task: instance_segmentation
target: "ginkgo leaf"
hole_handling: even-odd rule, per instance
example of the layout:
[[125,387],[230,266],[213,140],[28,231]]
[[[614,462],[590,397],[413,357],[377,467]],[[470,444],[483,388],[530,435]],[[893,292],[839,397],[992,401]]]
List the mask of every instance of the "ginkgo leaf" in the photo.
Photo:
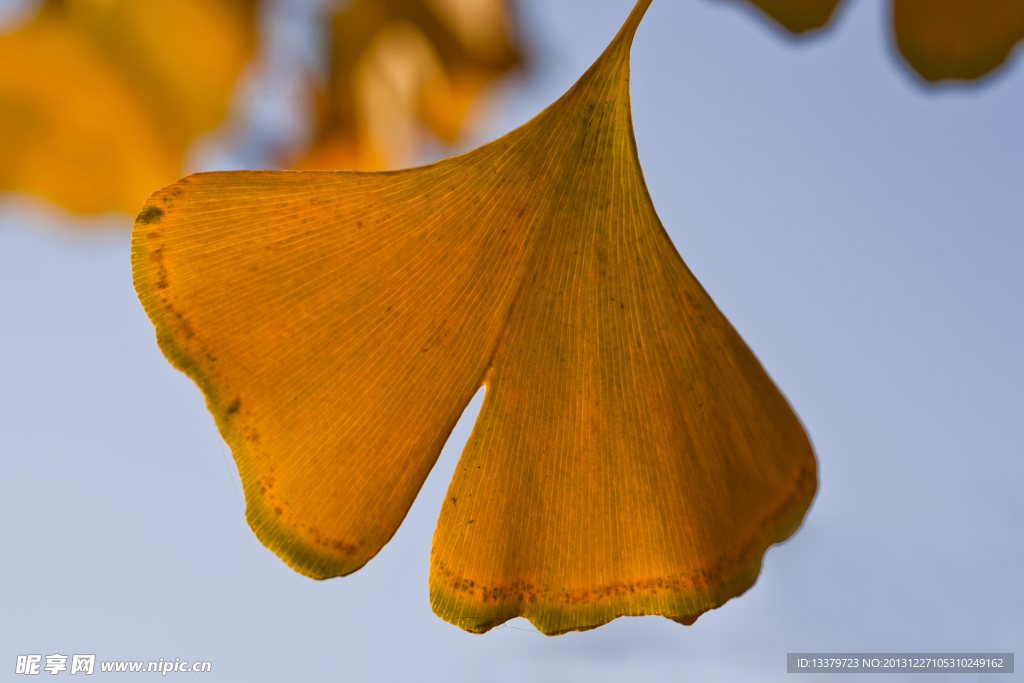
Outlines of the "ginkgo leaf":
[[1024,3],[1020,0],[974,0],[970,3],[959,0],[893,0],[892,14],[895,38],[901,53],[915,70],[928,81],[937,81],[945,79],[975,79],[988,73],[1004,62],[1013,47],[1024,38]]
[[153,188],[180,176],[185,147],[198,135],[216,126],[226,111],[229,93],[241,68],[253,51],[255,0],[50,0],[29,24],[0,38],[0,191],[17,190],[38,193],[74,211],[93,212],[114,209],[136,212]]
[[318,579],[351,573],[372,558],[397,530],[462,411],[480,386],[486,387],[483,406],[442,507],[431,555],[430,594],[437,615],[476,633],[521,614],[547,634],[591,628],[622,615],[659,614],[684,623],[751,587],[767,546],[788,537],[799,525],[816,489],[816,463],[807,435],[781,393],[681,260],[656,215],[637,158],[629,110],[629,46],[649,0],[641,0],[604,54],[561,99],[519,129],[464,155],[419,168],[390,172],[223,172],[191,175],[153,195],[136,221],[131,248],[135,285],[165,355],[198,383],[240,469],[250,524],[261,541],[301,573]]
[[406,165],[420,145],[421,129],[425,127],[443,141],[454,141],[464,128],[470,107],[487,84],[522,62],[514,37],[511,13],[504,0],[352,0],[331,21],[332,51],[328,82],[320,97],[316,138],[312,148],[298,165],[303,168],[376,170]]
[[827,24],[841,0],[746,0],[793,33],[801,33],[822,27]]

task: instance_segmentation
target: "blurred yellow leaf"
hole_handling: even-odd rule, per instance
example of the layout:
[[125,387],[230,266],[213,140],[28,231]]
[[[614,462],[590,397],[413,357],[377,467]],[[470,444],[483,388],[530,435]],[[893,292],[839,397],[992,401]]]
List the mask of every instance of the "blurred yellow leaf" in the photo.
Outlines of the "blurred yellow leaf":
[[604,54],[561,99],[519,129],[464,155],[419,168],[390,172],[223,172],[191,175],[153,195],[136,221],[131,248],[135,285],[165,355],[200,385],[222,434],[233,450],[245,489],[248,521],[261,541],[299,572],[318,579],[347,574],[361,568],[393,536],[466,405],[480,386],[487,387],[483,406],[443,504],[431,554],[430,591],[433,608],[442,618],[476,633],[521,614],[547,634],[592,628],[622,615],[660,614],[686,624],[753,585],[765,549],[796,530],[816,490],[816,462],[805,432],[781,393],[681,260],[654,211],[636,155],[629,108],[629,47],[648,0],[641,0]]
[[465,126],[467,114],[483,87],[522,61],[514,40],[511,14],[504,0],[353,0],[332,18],[332,53],[328,83],[320,98],[316,136],[313,147],[298,165],[303,168],[374,170],[408,165],[418,148],[424,126],[443,141],[454,141]]
[[1010,51],[1024,36],[1024,0],[974,0],[967,2],[960,0],[893,0],[893,27],[900,52],[920,75],[930,81],[949,79],[975,79],[988,73],[1004,62]]
[[[900,52],[915,71],[926,80],[933,82],[948,79],[975,79],[985,75],[1003,63],[1014,46],[1024,38],[1024,0],[892,0],[893,33]],[[792,32],[798,33],[823,26],[828,22],[840,0],[747,0]]]
[[254,50],[254,0],[50,0],[29,24],[0,38],[0,191],[18,190],[38,193],[70,209],[89,213],[113,209],[135,212],[153,188],[180,176],[184,149],[199,134],[216,126],[226,111],[229,92],[241,68]]
[[828,22],[840,0],[747,0],[752,4],[790,31],[794,33],[800,33],[822,27]]

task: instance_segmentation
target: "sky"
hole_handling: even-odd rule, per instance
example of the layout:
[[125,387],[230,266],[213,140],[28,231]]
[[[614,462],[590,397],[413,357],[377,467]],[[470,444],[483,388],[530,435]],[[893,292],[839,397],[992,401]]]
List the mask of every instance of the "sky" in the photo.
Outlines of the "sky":
[[[592,631],[546,638],[520,618],[478,637],[434,617],[426,591],[430,542],[442,500],[482,398],[479,393],[464,414],[397,535],[363,570],[320,583],[297,574],[261,545],[246,525],[238,473],[197,388],[164,360],[131,284],[127,215],[79,217],[30,196],[0,196],[0,458],[9,490],[0,500],[0,680],[12,679],[17,654],[93,653],[99,660],[203,660],[212,662],[211,681],[780,681],[806,678],[785,672],[786,652],[1011,652],[1024,650],[1024,533],[1024,268],[1024,61],[1019,58],[980,85],[926,89],[894,54],[883,0],[849,0],[829,31],[801,40],[789,39],[751,11],[726,0],[655,0],[637,33],[632,52],[632,112],[640,160],[656,210],[683,258],[791,402],[816,447],[820,489],[800,531],[768,552],[755,587],[685,627],[660,617],[622,618]],[[519,2],[534,69],[495,92],[489,123],[460,149],[487,141],[525,122],[563,93],[600,53],[630,11],[630,0]],[[289,138],[288,83],[240,87],[238,100],[261,105],[249,128]],[[227,135],[199,142],[190,158],[191,170],[252,165],[260,144]],[[309,24],[266,26],[283,44],[304,39]],[[890,675],[884,680],[973,681],[983,675]],[[829,675],[823,680],[859,680],[856,675]]]

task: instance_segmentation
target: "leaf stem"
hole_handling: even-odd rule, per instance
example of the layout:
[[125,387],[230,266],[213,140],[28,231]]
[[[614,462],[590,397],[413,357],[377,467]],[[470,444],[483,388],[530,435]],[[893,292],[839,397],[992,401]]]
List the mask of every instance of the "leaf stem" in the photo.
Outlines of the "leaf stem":
[[620,30],[615,41],[622,40],[627,44],[631,44],[635,32],[646,12],[653,0],[638,0]]

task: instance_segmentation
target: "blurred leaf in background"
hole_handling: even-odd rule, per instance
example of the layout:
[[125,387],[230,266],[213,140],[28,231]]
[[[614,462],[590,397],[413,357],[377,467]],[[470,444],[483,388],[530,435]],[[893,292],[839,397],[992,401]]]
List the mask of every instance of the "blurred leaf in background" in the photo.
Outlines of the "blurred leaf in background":
[[[86,213],[119,210],[135,213],[150,192],[182,176],[185,152],[196,138],[223,122],[238,76],[257,48],[257,13],[266,4],[248,0],[47,0],[29,23],[0,37],[0,191],[22,191],[38,194],[72,211]],[[306,126],[315,132],[313,148],[279,155],[275,165],[332,168],[379,168],[409,163],[420,148],[425,128],[447,143],[464,133],[473,103],[487,83],[522,62],[514,37],[514,17],[505,0],[357,0],[314,8],[331,18],[329,78],[315,98],[319,104]],[[309,11],[302,3],[284,3],[291,12]]]
[[223,119],[233,85],[255,48],[255,0],[49,0],[27,25],[0,37],[0,191],[31,191],[76,212],[136,211],[152,190],[181,176],[184,151],[196,136],[215,127]]
[[1024,36],[1024,0],[893,0],[892,13],[894,33],[901,54],[922,77],[933,82],[948,79],[970,80],[984,76],[1004,62],[1013,48]]
[[801,33],[824,26],[831,18],[840,0],[746,0],[751,4],[757,7],[784,27],[794,33]]
[[[899,52],[916,73],[930,83],[953,79],[972,80],[988,74],[1005,61],[1013,48],[1024,36],[1024,1],[1015,0],[892,0],[891,12],[893,33]],[[797,34],[823,27],[829,22],[841,0],[745,0],[761,10],[791,32]]]
[[474,102],[487,84],[522,63],[512,11],[506,0],[354,0],[343,5],[331,20],[332,49],[328,81],[319,94],[314,146],[297,165],[304,168],[374,170],[410,165],[427,129],[443,142],[454,142],[467,127]]

